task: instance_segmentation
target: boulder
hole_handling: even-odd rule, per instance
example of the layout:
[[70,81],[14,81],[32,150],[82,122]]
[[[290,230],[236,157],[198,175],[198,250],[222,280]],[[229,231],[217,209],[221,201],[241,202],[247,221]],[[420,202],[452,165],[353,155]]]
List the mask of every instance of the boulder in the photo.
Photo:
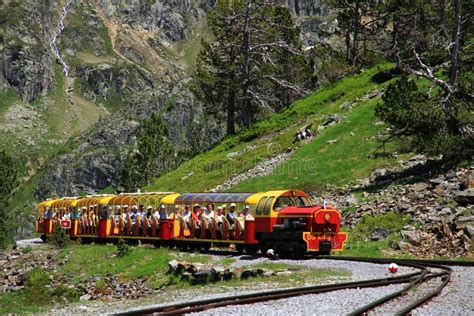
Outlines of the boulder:
[[401,233],[403,239],[413,245],[418,246],[421,244],[421,240],[422,240],[420,232],[416,231],[408,231],[402,230]]
[[466,225],[465,229],[464,227],[464,232],[469,238],[473,239],[474,237],[474,225]]
[[372,232],[370,238],[374,241],[378,241],[384,239],[390,235],[390,233],[387,229],[380,227],[376,227]]
[[280,271],[276,272],[276,275],[279,276],[288,276],[293,274],[293,272],[288,270],[283,270],[285,271]]
[[329,114],[322,117],[325,119],[325,123],[322,124],[325,126],[327,126],[335,124],[341,122],[345,117],[341,115],[335,114]]
[[85,294],[81,296],[80,297],[80,301],[87,301],[91,299],[93,297],[89,294]]
[[474,188],[469,188],[465,190],[458,192],[454,197],[455,201],[460,204],[463,205],[467,205],[474,204]]
[[168,273],[174,273],[172,274],[179,273],[179,265],[180,265],[178,261],[176,260],[172,260],[168,262]]
[[347,101],[343,103],[339,106],[340,109],[345,110],[351,110],[352,108],[352,106],[350,102]]

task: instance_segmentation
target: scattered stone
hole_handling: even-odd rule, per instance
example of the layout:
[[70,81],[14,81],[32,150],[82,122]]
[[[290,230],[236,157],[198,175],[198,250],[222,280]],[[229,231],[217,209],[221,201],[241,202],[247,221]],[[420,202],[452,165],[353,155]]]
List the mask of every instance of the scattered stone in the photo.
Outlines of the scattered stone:
[[379,227],[376,227],[372,232],[370,238],[374,241],[378,241],[384,239],[388,237],[390,233],[387,229]]
[[327,127],[331,125],[336,124],[340,122],[345,119],[345,116],[340,115],[336,114],[329,114],[322,117],[325,119],[325,123],[323,123],[323,126]]
[[176,260],[173,260],[169,261],[168,265],[169,269],[168,272],[171,273],[178,273],[179,271],[179,262]]
[[340,109],[345,110],[351,110],[352,108],[352,106],[350,102],[347,101],[343,103],[339,106]]
[[287,276],[292,274],[294,272],[287,270],[283,270],[285,271],[280,271],[276,272],[276,275],[279,276]]
[[469,188],[465,190],[458,192],[454,197],[455,201],[462,205],[470,205],[474,204],[474,188]]
[[417,246],[419,246],[421,243],[421,237],[419,232],[417,231],[409,230],[411,231],[403,231],[402,229],[401,233],[402,237],[411,244]]
[[87,301],[91,299],[93,297],[89,294],[85,294],[81,296],[80,297],[80,301]]

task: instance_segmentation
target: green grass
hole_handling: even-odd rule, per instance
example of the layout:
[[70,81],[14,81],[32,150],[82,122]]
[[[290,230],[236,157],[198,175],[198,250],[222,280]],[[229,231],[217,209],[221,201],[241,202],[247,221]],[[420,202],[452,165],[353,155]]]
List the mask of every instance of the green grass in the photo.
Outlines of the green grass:
[[[376,257],[384,255],[383,251],[391,248],[391,244],[401,239],[400,232],[405,225],[411,223],[411,215],[404,215],[394,212],[389,212],[387,213],[376,217],[369,215],[365,215],[354,228],[349,235],[345,250],[338,254],[345,255]],[[388,230],[390,234],[387,238],[377,241],[370,240],[370,236],[374,229],[380,227]]]
[[[204,191],[224,182],[232,176],[249,170],[259,162],[277,153],[292,149],[296,150],[296,154],[268,176],[250,179],[233,187],[230,191],[257,191],[280,188],[296,188],[309,189],[327,184],[342,185],[368,175],[377,168],[394,163],[396,159],[370,158],[379,143],[373,137],[387,126],[374,126],[375,119],[374,110],[379,98],[354,103],[354,107],[350,112],[339,108],[342,103],[348,101],[352,103],[358,98],[388,85],[391,81],[380,84],[371,81],[371,77],[381,70],[389,69],[393,65],[385,64],[347,78],[323,88],[306,98],[297,101],[287,109],[257,123],[233,137],[227,137],[210,150],[198,155],[175,170],[158,179],[144,190],[170,190],[179,192],[194,191]],[[313,122],[313,130],[325,122],[325,114],[340,114],[348,116],[343,122],[325,129],[308,144],[298,143],[294,146],[292,143],[296,129]],[[328,145],[326,140],[339,139],[334,145]],[[241,155],[228,154],[244,151]]]
[[67,288],[67,285],[63,284],[52,285],[50,274],[38,268],[35,268],[26,274],[26,281],[23,289],[14,292],[2,293],[0,295],[0,314],[13,313],[37,313],[45,310],[49,307],[57,303],[65,304],[77,301],[79,298],[78,292],[74,289]]
[[[117,248],[115,245],[99,245],[89,246],[73,245],[62,251],[61,256],[67,256],[69,261],[58,270],[62,274],[72,276],[72,282],[80,282],[87,278],[97,276],[104,276],[108,274],[118,274],[124,280],[131,280],[145,276],[151,276],[158,272],[164,272],[167,268],[167,264],[172,258],[169,251],[165,249],[154,249],[146,247],[131,247],[129,253],[121,257],[116,256]],[[87,266],[87,271],[83,268]]]
[[20,98],[13,89],[6,89],[0,92],[0,116],[4,114],[13,104],[21,100]]

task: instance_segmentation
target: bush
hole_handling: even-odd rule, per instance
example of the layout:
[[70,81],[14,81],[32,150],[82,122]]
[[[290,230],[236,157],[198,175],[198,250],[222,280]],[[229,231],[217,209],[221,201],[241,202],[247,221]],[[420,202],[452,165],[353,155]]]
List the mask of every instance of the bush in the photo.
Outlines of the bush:
[[58,224],[53,233],[47,237],[48,242],[50,242],[56,246],[60,248],[62,248],[69,244],[71,240],[69,235],[65,229],[62,229]]
[[473,133],[469,132],[472,128],[474,121],[472,114],[472,105],[460,95],[454,95],[448,100],[441,94],[433,96],[428,92],[420,91],[416,81],[404,76],[399,80],[390,85],[383,97],[383,102],[378,104],[376,108],[376,115],[382,120],[393,126],[385,141],[403,138],[408,141],[413,149],[418,152],[430,155],[443,155],[445,159],[453,162],[468,158],[472,153]]
[[38,268],[35,268],[26,275],[25,290],[25,294],[29,302],[36,304],[47,304],[51,301],[49,293],[49,288],[51,280],[48,274],[44,271]]
[[48,273],[38,268],[35,268],[28,273],[26,277],[25,288],[25,296],[28,302],[37,305],[48,305],[54,303],[59,299],[66,302],[70,302],[77,301],[79,297],[79,294],[76,289],[70,288],[63,284],[58,284],[52,287],[52,279]]
[[98,279],[100,280],[96,281],[95,288],[96,291],[102,293],[106,290],[107,286],[107,283],[102,279]]
[[79,299],[79,295],[78,291],[74,288],[70,288],[64,284],[58,284],[58,285],[52,288],[50,292],[50,297],[55,298],[61,299],[66,302],[73,302],[78,300]]
[[26,254],[32,252],[32,250],[33,250],[31,246],[28,246],[26,247],[21,250],[23,254]]
[[129,247],[123,239],[119,239],[117,245],[117,256],[121,257],[127,255],[130,251]]

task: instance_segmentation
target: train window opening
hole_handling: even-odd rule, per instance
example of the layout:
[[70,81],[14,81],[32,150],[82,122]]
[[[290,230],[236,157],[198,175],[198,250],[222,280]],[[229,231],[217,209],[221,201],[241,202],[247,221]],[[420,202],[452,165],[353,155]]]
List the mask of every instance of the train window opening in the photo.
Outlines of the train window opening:
[[294,199],[297,206],[310,206],[310,204],[307,198],[302,196],[297,196],[299,197],[295,197]]
[[296,203],[289,197],[285,196],[282,196],[277,198],[275,203],[274,206],[274,211],[280,211],[282,208],[290,206],[292,206]]
[[267,198],[267,196],[265,196],[261,198],[257,205],[256,210],[256,215],[262,215],[264,207],[265,202]]
[[275,198],[276,197],[272,196],[270,197],[269,197],[265,203],[264,209],[263,213],[265,214],[263,215],[267,215],[270,214],[270,210],[272,203]]

